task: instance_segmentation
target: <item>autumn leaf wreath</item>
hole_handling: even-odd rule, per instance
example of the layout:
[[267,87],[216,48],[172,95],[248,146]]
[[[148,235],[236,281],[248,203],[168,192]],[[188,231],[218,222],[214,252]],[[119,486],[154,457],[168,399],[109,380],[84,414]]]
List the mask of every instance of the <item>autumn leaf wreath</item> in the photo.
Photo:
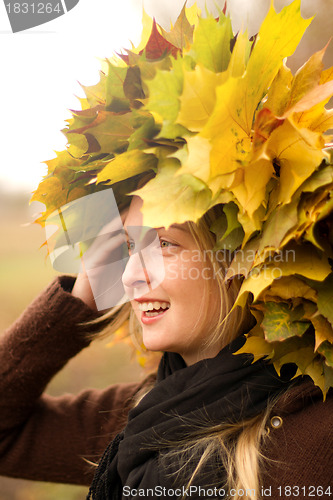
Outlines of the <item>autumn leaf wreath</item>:
[[[46,209],[37,222],[43,224],[50,214],[68,202],[112,186],[119,207],[128,204],[128,194],[135,192],[143,199],[144,224],[151,227],[158,226],[197,220],[214,205],[223,204],[223,214],[211,229],[217,236],[217,248],[232,251],[233,258],[226,279],[241,275],[243,280],[236,303],[242,306],[251,297],[251,309],[257,323],[249,333],[242,351],[253,353],[255,360],[263,356],[270,358],[278,371],[286,363],[296,363],[299,374],[309,375],[325,394],[333,384],[333,167],[328,131],[333,127],[333,110],[326,107],[333,93],[333,68],[323,70],[324,49],[313,54],[294,76],[284,60],[293,53],[311,20],[301,18],[300,0],[296,0],[278,14],[272,6],[256,36],[249,40],[246,32],[233,33],[230,19],[223,10],[217,19],[210,15],[203,17],[197,7],[183,8],[174,26],[167,32],[144,13],[142,39],[139,46],[105,61],[98,84],[84,88],[86,97],[80,99],[81,109],[73,112],[63,132],[68,139],[68,147],[47,163],[48,172],[31,199],[44,202]],[[138,179],[151,172],[151,180],[138,190]]]

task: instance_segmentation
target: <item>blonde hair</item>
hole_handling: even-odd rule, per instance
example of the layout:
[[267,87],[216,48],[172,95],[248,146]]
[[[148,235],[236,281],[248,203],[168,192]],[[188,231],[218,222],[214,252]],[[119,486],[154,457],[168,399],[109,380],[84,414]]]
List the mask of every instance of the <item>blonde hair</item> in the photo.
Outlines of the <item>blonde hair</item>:
[[[224,478],[226,492],[233,489],[237,492],[244,491],[244,495],[233,495],[233,500],[240,500],[245,497],[251,500],[258,500],[259,496],[260,474],[260,466],[263,459],[260,450],[268,416],[273,403],[269,403],[265,411],[253,418],[235,423],[222,423],[218,425],[212,425],[208,422],[202,422],[199,426],[194,423],[195,430],[181,442],[156,442],[157,449],[161,451],[160,456],[163,463],[176,461],[179,465],[176,475],[189,487],[208,461],[217,456],[222,464],[221,479]],[[222,339],[221,348],[229,343],[252,325],[253,320],[248,307],[233,307],[241,284],[241,279],[235,278],[229,282],[225,281],[226,272],[230,263],[227,258],[222,261],[217,259],[214,251],[206,252],[213,249],[215,244],[215,236],[210,230],[212,224],[222,213],[222,206],[218,205],[207,212],[197,223],[187,222],[188,228],[196,242],[201,253],[207,257],[217,283],[220,296],[220,305],[219,320],[214,329],[208,342],[214,342],[218,339]],[[116,330],[128,319],[132,336],[135,344],[139,348],[143,348],[140,325],[135,316],[129,303],[115,308],[102,317],[110,322],[104,333],[110,334]],[[188,465],[192,463],[201,457],[188,477]],[[146,387],[144,392],[139,395],[136,401],[136,405],[151,388]],[[209,293],[208,281],[203,294]]]
[[214,343],[219,338],[223,340],[222,347],[228,344],[240,334],[248,328],[253,318],[250,313],[248,306],[242,308],[234,305],[242,280],[238,277],[226,282],[225,278],[233,254],[230,252],[223,252],[224,260],[217,259],[218,252],[213,250],[217,239],[210,229],[214,221],[222,215],[222,205],[216,205],[207,212],[204,215],[197,223],[189,222],[188,226],[191,233],[196,242],[199,249],[209,261],[214,277],[217,281],[220,298],[220,311],[219,320],[208,342]]
[[[218,425],[211,425],[207,422],[197,426],[197,430],[181,441],[173,442],[160,442],[161,448],[167,451],[161,452],[161,463],[167,471],[169,463],[178,463],[178,468],[175,473],[185,486],[185,489],[190,487],[196,477],[204,467],[207,462],[214,460],[216,464],[221,466],[220,477],[216,474],[217,484],[211,484],[210,487],[223,488],[229,498],[228,492],[233,490],[236,492],[231,496],[235,500],[240,500],[244,498],[255,500],[259,499],[260,479],[260,470],[264,457],[260,451],[263,440],[268,434],[266,424],[271,408],[272,402],[262,414],[246,420],[234,423],[222,423]],[[194,470],[189,472],[188,464],[196,463]]]

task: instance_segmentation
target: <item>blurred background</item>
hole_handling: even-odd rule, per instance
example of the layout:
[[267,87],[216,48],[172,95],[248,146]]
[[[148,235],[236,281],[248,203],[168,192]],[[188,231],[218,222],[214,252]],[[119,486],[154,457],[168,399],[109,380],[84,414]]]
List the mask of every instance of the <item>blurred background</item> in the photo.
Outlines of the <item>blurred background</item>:
[[[2,117],[1,124],[2,149],[0,171],[0,332],[4,331],[56,274],[46,257],[46,249],[40,248],[46,237],[39,226],[30,223],[38,207],[29,205],[29,198],[47,169],[42,161],[54,158],[54,150],[62,150],[65,146],[65,139],[59,131],[66,125],[64,121],[69,115],[68,109],[77,109],[78,102],[75,96],[83,96],[79,83],[90,86],[98,81],[99,58],[110,57],[113,52],[140,40],[142,0],[93,0],[80,0],[79,4],[66,15],[40,27],[12,35],[4,6],[0,4],[0,55],[1,73],[0,88]],[[77,392],[84,387],[101,387],[121,381],[138,380],[142,373],[128,346],[121,344],[109,348],[107,340],[97,342],[69,363],[48,387],[48,392],[55,395],[65,392]],[[332,36],[333,0],[302,0],[302,13],[304,17],[316,16],[289,64],[294,71],[304,63],[313,52],[324,47]],[[77,500],[85,498],[87,488],[16,480],[0,477],[0,500]],[[270,0],[228,0],[228,9],[231,13],[235,32],[244,24],[250,26],[250,34],[255,33],[269,8]],[[183,4],[183,0],[144,0],[144,9],[166,28],[175,20]],[[213,12],[216,4],[223,8],[224,1],[216,0],[198,1],[198,5]],[[331,42],[324,59],[326,67],[333,65],[333,45]],[[280,9],[291,1],[275,0],[275,7]]]

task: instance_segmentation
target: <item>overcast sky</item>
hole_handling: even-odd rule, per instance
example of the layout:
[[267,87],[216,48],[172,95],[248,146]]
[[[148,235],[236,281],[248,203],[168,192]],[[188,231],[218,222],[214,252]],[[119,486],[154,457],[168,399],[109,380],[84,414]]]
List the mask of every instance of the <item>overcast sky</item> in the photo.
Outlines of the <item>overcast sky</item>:
[[[65,148],[65,137],[59,132],[65,125],[64,121],[69,115],[67,109],[78,109],[78,102],[74,95],[83,95],[78,82],[88,85],[98,82],[99,58],[110,57],[113,51],[129,46],[129,39],[138,44],[141,28],[141,0],[80,0],[79,4],[67,14],[47,24],[20,33],[12,34],[4,5],[0,1],[0,53],[1,75],[0,84],[1,106],[1,142],[0,185],[1,189],[32,191],[46,172],[46,166],[40,162],[54,157],[54,151]],[[303,0],[302,7],[304,17],[317,13],[314,35],[304,46],[308,53],[323,47],[332,34],[333,0]],[[250,24],[252,33],[256,31],[269,7],[270,0],[229,0],[228,5],[237,31],[243,23]],[[183,4],[183,0],[144,0],[145,9],[167,28],[176,17]],[[212,10],[215,3],[223,5],[221,1],[206,0],[207,8]],[[204,6],[205,1],[199,0],[197,5]],[[277,1],[277,6],[290,2]],[[300,60],[305,59],[305,54],[299,54]]]

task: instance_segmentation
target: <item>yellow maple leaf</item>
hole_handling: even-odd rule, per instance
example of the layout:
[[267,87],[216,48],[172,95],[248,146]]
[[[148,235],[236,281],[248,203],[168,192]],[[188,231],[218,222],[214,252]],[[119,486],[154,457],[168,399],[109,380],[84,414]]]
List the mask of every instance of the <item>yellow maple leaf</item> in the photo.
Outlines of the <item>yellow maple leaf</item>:
[[297,122],[301,126],[305,126],[302,120],[308,120],[311,122],[307,125],[310,130],[315,132],[322,133],[326,132],[328,130],[333,128],[333,110],[326,110],[324,107],[321,112],[316,115],[313,113],[312,117],[310,113],[302,113],[302,119]]
[[318,167],[325,156],[322,150],[324,142],[320,134],[306,129],[298,129],[289,118],[282,125],[273,131],[267,143],[267,154],[273,159],[277,160],[280,166],[280,179],[279,186],[278,203],[289,203],[293,194],[301,185]]
[[214,111],[201,132],[202,136],[208,138],[212,141],[211,163],[211,177],[233,172],[241,162],[247,161],[249,152],[251,148],[251,137],[254,115],[258,104],[262,99],[280,68],[284,57],[291,55],[296,48],[306,28],[311,21],[302,19],[300,12],[300,0],[296,0],[277,14],[274,9],[273,4],[259,31],[258,37],[244,75],[237,78],[231,77],[216,89],[217,98]]
[[[178,161],[169,158],[165,160],[163,166],[159,165],[159,174],[144,186],[130,194],[135,194],[139,196],[143,199],[143,205],[142,209],[143,217],[143,224],[150,227],[158,227],[162,226],[167,228],[174,223],[183,223],[189,220],[197,221],[210,207],[212,198],[211,193],[206,184],[192,175],[186,174],[179,176],[175,175],[179,166]],[[158,200],[159,211],[156,211],[156,205]]]
[[157,159],[155,155],[151,154],[147,154],[142,151],[136,149],[129,151],[117,156],[109,162],[106,165],[97,175],[97,184],[104,182],[112,184],[134,176],[149,170],[154,170],[157,164]]
[[252,161],[242,169],[243,177],[243,182],[232,189],[233,194],[234,194],[243,210],[247,212],[251,219],[254,213],[264,201],[266,198],[266,191],[267,185],[274,171],[273,165],[271,161],[268,157],[264,156],[254,161]]
[[253,235],[262,229],[262,226],[265,215],[266,210],[264,206],[260,205],[258,209],[253,213],[251,218],[248,213],[241,209],[243,207],[239,207],[240,211],[238,214],[238,219],[243,228],[244,232],[244,237],[242,245],[243,248],[247,244]]
[[[315,132],[321,133],[325,132],[333,127],[333,110],[327,110],[325,106],[333,94],[333,68],[329,68],[321,73],[319,84],[301,100],[293,110],[293,121],[300,128],[307,128]],[[305,109],[298,109],[302,107]]]
[[141,39],[139,44],[134,50],[134,46],[132,49],[135,53],[140,53],[146,46],[152,31],[153,23],[153,18],[150,17],[143,8],[142,13],[142,28]]
[[315,315],[310,319],[315,329],[315,335],[316,341],[315,346],[315,350],[319,349],[318,348],[323,342],[328,341],[333,345],[333,329],[329,321],[323,316],[318,314],[319,315]]
[[89,147],[89,145],[85,135],[81,134],[71,133],[72,134],[68,134],[67,138],[69,139],[69,146],[67,150],[69,154],[76,158],[81,158],[87,151]]
[[235,78],[240,77],[244,74],[246,68],[246,64],[249,56],[252,44],[253,43],[249,41],[247,32],[243,33],[242,32],[237,34],[237,39],[231,54],[231,57],[227,71],[228,75]]
[[272,0],[270,10],[260,28],[256,42],[247,67],[246,74],[240,85],[241,89],[240,96],[242,96],[243,102],[240,107],[244,109],[241,125],[247,132],[251,131],[253,116],[258,103],[267,92],[267,90],[280,68],[284,58],[289,56],[294,52],[306,29],[310,24],[312,19],[303,19],[300,12],[301,0],[296,0],[276,14]]
[[48,174],[50,174],[54,172],[56,168],[63,168],[75,166],[79,166],[81,163],[81,161],[72,157],[67,150],[65,150],[60,152],[56,151],[55,150],[56,156],[57,157],[52,159],[44,162],[47,166],[48,168]]
[[304,112],[319,103],[325,103],[329,100],[333,93],[333,81],[329,81],[321,85],[316,86],[306,94],[297,102],[294,105],[294,106],[286,111],[283,117],[288,117],[291,113],[295,113]]
[[314,253],[313,249],[306,246],[299,246],[295,244],[291,244],[285,252],[284,256],[281,257],[281,261],[271,261],[260,267],[254,267],[249,275],[244,281],[240,289],[239,297],[243,294],[253,293],[254,300],[262,299],[262,294],[274,281],[279,279],[284,276],[291,276],[296,274],[314,280],[322,281],[330,274],[331,270],[330,266],[325,255]]
[[248,336],[246,341],[243,347],[234,353],[237,354],[250,354],[254,356],[253,363],[260,359],[264,357],[271,358],[274,354],[274,350],[271,344],[264,339],[254,335],[252,336]]
[[269,109],[275,117],[281,117],[284,113],[288,102],[293,80],[293,75],[290,69],[286,65],[285,61],[284,61],[272,83],[268,92],[267,99],[265,104],[265,108]]
[[193,28],[198,22],[201,11],[200,10],[195,3],[192,7],[185,7],[185,3],[176,21],[174,26],[171,22],[171,27],[170,31],[165,31],[161,26],[160,29],[161,33],[165,39],[176,47],[180,49],[184,49],[187,45],[193,42]]
[[301,113],[310,111],[312,114],[311,108],[320,102],[320,107],[321,111],[332,93],[330,81],[333,77],[330,70],[323,72],[323,65],[322,60],[327,47],[311,56],[308,60],[296,73],[294,78],[292,72],[283,64],[271,85],[265,105],[276,117],[285,118],[296,112]]
[[[212,114],[200,133],[204,137],[211,140],[212,146],[212,151],[210,157],[210,174],[212,178],[233,172],[239,167],[239,163],[246,160],[251,149],[251,145],[250,136],[239,123],[243,112],[239,99],[238,88],[239,79],[231,77],[216,89],[216,104]],[[222,184],[221,187],[227,187]]]
[[274,281],[262,294],[262,300],[265,302],[270,301],[274,301],[275,299],[289,301],[293,299],[301,297],[309,301],[315,302],[317,297],[317,292],[303,281],[295,276],[286,276]]
[[177,122],[183,125],[192,131],[200,131],[208,120],[214,108],[216,100],[216,87],[221,83],[222,79],[221,74],[217,74],[201,65],[197,64],[194,71],[184,71],[184,85],[182,94],[180,98],[181,108],[177,120]]
[[68,193],[68,189],[64,189],[62,184],[59,178],[52,176],[50,176],[41,181],[37,189],[32,196],[31,201],[38,201],[45,204],[46,209],[42,217],[36,221],[43,225],[47,217],[53,213],[53,212],[69,202],[77,199],[89,193],[85,188],[75,187]]
[[284,116],[288,110],[292,109],[306,95],[319,85],[321,75],[323,68],[322,60],[326,49],[326,47],[312,55],[309,59],[296,73],[291,86],[287,102],[285,103],[285,107]]
[[175,175],[191,174],[199,178],[203,181],[207,183],[209,179],[210,173],[209,161],[211,149],[211,145],[208,139],[204,138],[199,135],[197,135],[187,139],[187,146],[175,154],[174,157],[179,158],[181,157],[182,165],[176,173]]

